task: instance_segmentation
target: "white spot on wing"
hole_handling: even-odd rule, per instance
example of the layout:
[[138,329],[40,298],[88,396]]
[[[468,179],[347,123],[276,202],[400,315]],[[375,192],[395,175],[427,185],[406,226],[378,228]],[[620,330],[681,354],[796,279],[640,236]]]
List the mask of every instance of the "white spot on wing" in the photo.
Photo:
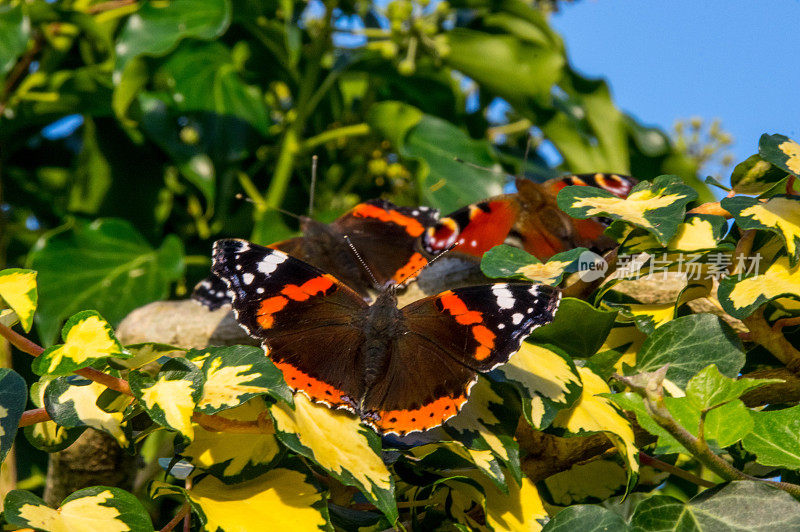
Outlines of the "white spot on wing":
[[514,325],[518,325],[522,320],[524,318],[523,314],[519,313],[516,313],[512,315],[512,321]]
[[507,288],[507,284],[501,283],[502,284],[497,284],[492,287],[492,291],[496,298],[497,305],[502,309],[509,309],[514,307],[515,299],[511,291]]
[[244,283],[244,284],[248,285],[252,283],[255,277],[252,273],[247,272],[242,275],[242,279]]
[[272,273],[276,270],[278,265],[282,263],[287,259],[287,255],[281,253],[277,253],[273,252],[265,257],[259,262],[257,267],[258,271],[266,275],[270,275]]

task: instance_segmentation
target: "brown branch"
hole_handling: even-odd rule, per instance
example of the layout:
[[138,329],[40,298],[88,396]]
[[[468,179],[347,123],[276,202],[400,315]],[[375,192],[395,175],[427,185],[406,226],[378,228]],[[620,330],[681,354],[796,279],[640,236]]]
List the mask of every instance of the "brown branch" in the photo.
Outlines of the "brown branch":
[[716,483],[702,478],[689,472],[640,451],[639,455],[640,463],[643,465],[648,465],[656,469],[666,472],[702,487],[708,488],[716,486]]
[[708,214],[713,215],[722,216],[729,220],[733,216],[728,211],[721,207],[720,202],[708,202],[710,203],[705,203],[695,208],[688,211],[687,214]]
[[159,532],[168,532],[172,530],[189,514],[190,510],[190,506],[189,502],[184,502],[178,512]]
[[38,408],[23,412],[18,426],[21,428],[35,424],[52,420],[50,416],[44,408]]
[[797,369],[800,364],[800,352],[788,341],[779,328],[777,330],[769,325],[764,316],[763,307],[758,309],[748,317],[742,320],[749,330],[751,340],[763,346],[779,360],[788,367],[793,370]]
[[10,328],[0,323],[0,335],[4,337],[19,350],[35,357],[39,356],[44,350],[42,347],[14,331]]

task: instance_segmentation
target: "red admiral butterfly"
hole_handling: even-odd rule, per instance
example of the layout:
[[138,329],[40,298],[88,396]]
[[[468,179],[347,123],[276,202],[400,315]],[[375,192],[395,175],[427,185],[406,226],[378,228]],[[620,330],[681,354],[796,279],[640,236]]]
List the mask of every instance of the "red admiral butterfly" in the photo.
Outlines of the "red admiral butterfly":
[[422,247],[428,253],[433,255],[455,245],[455,251],[474,256],[480,257],[494,246],[505,243],[524,249],[541,260],[546,260],[557,253],[578,247],[588,247],[600,252],[610,249],[616,243],[602,235],[608,223],[600,219],[577,220],[568,216],[558,208],[555,199],[560,189],[570,185],[594,186],[605,189],[619,197],[626,197],[636,182],[632,177],[598,173],[575,175],[554,179],[541,184],[522,178],[516,179],[517,193],[494,197],[462,208],[443,218],[427,229],[422,239]]
[[369,305],[359,294],[330,274],[280,251],[237,240],[218,240],[214,246],[212,271],[225,282],[233,295],[233,309],[240,324],[254,337],[260,339],[269,358],[282,370],[287,384],[317,402],[353,412],[380,433],[402,434],[436,427],[457,413],[465,403],[479,373],[491,371],[519,350],[522,341],[534,328],[552,321],[560,300],[560,290],[548,286],[519,283],[472,286],[445,291],[398,308],[394,284],[389,283]]
[[[367,270],[372,272],[379,287],[391,282],[400,285],[406,282],[428,262],[428,257],[419,252],[419,237],[438,220],[438,211],[427,207],[399,207],[387,201],[377,199],[361,203],[330,224],[321,223],[308,217],[300,217],[303,236],[293,238],[270,245],[269,248],[277,249],[332,274],[364,297],[368,297],[375,286]],[[230,302],[231,295],[227,293],[227,287],[218,279],[212,276],[198,283],[191,297],[213,310]],[[343,236],[347,234],[352,243],[361,253],[367,268],[362,267],[354,259],[349,246]]]

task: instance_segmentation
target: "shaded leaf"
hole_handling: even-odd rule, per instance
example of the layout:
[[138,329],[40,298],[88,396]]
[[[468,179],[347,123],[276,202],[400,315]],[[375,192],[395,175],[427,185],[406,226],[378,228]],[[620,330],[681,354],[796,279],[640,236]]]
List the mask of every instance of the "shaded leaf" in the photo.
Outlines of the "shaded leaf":
[[48,507],[43,500],[28,491],[12,490],[5,498],[5,519],[13,525],[51,531],[79,531],[100,530],[112,532],[124,532],[129,530],[135,532],[153,531],[153,527],[147,512],[139,501],[131,494],[119,488],[102,486],[95,486],[76,491],[63,500],[58,510]]
[[371,503],[378,507],[393,523],[398,517],[394,496],[394,482],[379,454],[381,450],[380,440],[376,433],[362,425],[359,420],[347,413],[331,409],[325,406],[311,402],[304,394],[295,394],[294,407],[281,401],[273,405],[270,409],[278,439],[292,450],[313,461],[344,484],[357,487]]
[[578,530],[585,532],[623,532],[628,530],[628,525],[619,514],[602,506],[590,505],[575,505],[562,510],[544,526],[543,532],[570,532]]
[[690,379],[686,387],[686,397],[695,407],[701,410],[706,410],[737,399],[746,392],[752,389],[772,383],[783,382],[779,379],[755,379],[747,378],[733,379],[721,374],[715,364],[711,364]]
[[556,254],[544,263],[534,256],[521,249],[503,244],[491,249],[485,253],[481,261],[481,269],[486,276],[492,278],[510,278],[528,280],[555,286],[559,284],[566,273],[577,271],[576,262],[581,254],[588,251],[584,248],[578,248]]
[[62,337],[64,344],[55,345],[47,349],[33,361],[31,368],[37,375],[68,375],[79,369],[86,367],[97,361],[112,357],[125,358],[130,356],[122,347],[114,334],[113,328],[95,311],[84,311],[71,316],[62,329]]
[[193,364],[187,360],[175,358],[164,364],[154,379],[146,374],[135,370],[129,374],[129,381],[133,394],[154,421],[160,425],[176,430],[188,440],[192,440],[194,436],[194,427],[191,421],[194,410],[202,396],[204,379],[202,372]]
[[[685,221],[680,222],[674,236],[667,242],[666,249],[673,252],[693,252],[716,249],[720,241],[724,236],[728,228],[726,219],[721,216],[702,214],[691,214],[686,216]],[[629,233],[620,249],[628,254],[632,254],[655,250],[663,252],[664,247],[653,234],[637,228]]]
[[0,271],[0,298],[13,310],[26,333],[30,331],[38,301],[38,294],[36,281],[37,271],[13,268]]
[[443,474],[449,475],[448,469],[461,469],[474,466],[492,480],[501,491],[507,492],[507,487],[502,465],[491,450],[480,450],[470,449],[460,442],[456,441],[443,441],[414,447],[409,451],[419,460],[418,465],[425,470],[441,470]]
[[645,341],[638,354],[637,371],[644,372],[657,370],[669,363],[667,378],[682,388],[686,386],[689,379],[702,369],[713,363],[717,365],[722,375],[735,376],[744,364],[745,357],[741,341],[735,331],[719,317],[711,314],[695,314],[675,319],[656,329]]
[[[45,421],[25,427],[24,432],[26,439],[36,448],[49,453],[61,450],[72,444],[84,431],[86,426],[69,428],[59,425],[53,421]],[[30,393],[31,400],[36,407],[44,408],[44,396],[46,387],[54,378],[45,376],[31,386]]]
[[783,135],[777,134],[769,135],[764,133],[759,140],[759,155],[768,162],[796,176],[800,177],[800,144],[793,140]]
[[788,177],[787,172],[765,160],[759,155],[752,155],[744,161],[736,165],[731,176],[731,184],[735,192],[739,194],[745,194],[756,195],[764,193],[771,189]]
[[[274,434],[261,434],[209,431],[194,423],[194,439],[187,445],[179,445],[178,450],[179,454],[195,466],[209,472],[227,484],[233,484],[252,479],[268,470],[281,455],[281,449]],[[223,411],[217,414],[221,417],[243,421],[254,421],[267,410],[267,405],[262,398],[256,397],[237,407]]]
[[703,492],[687,502],[666,495],[656,495],[643,501],[636,507],[631,520],[631,530],[635,532],[749,530],[757,531],[788,530],[800,528],[800,504],[787,493],[760,482],[752,481],[735,481]]
[[[564,296],[557,311],[553,322],[538,328],[528,337],[528,341],[537,344],[551,344],[559,347],[572,357],[577,358],[584,358],[595,354],[602,345],[614,324],[617,313],[597,309],[585,301]],[[576,324],[580,324],[580,334],[576,334]]]
[[125,345],[125,351],[131,356],[128,358],[114,358],[109,360],[109,365],[118,369],[137,369],[163,358],[176,356],[185,353],[185,350],[174,346],[164,344],[147,342],[137,344]]
[[38,283],[41,300],[36,318],[37,327],[42,338],[48,343],[53,341],[62,321],[74,313],[89,306],[98,310],[114,326],[129,312],[151,301],[165,298],[169,293],[169,284],[183,275],[183,249],[180,240],[173,235],[167,237],[159,249],[153,249],[129,222],[119,219],[99,219],[87,225],[78,222],[71,230],[53,233],[41,240],[29,255],[30,266],[39,272]]
[[723,208],[729,211],[734,217],[738,226],[744,229],[758,229],[771,231],[781,237],[786,247],[790,259],[790,265],[794,266],[800,258],[800,198],[786,195],[776,195],[764,201],[749,197],[737,196],[723,199],[721,203]]
[[11,369],[5,368],[0,368],[0,464],[2,463],[14,442],[19,422],[27,402],[27,387],[23,378]]
[[697,192],[683,183],[678,176],[658,176],[653,182],[643,181],[635,185],[626,199],[619,198],[607,191],[598,188],[579,186],[568,186],[560,191],[557,200],[559,207],[568,214],[574,217],[583,219],[595,216],[605,216],[615,220],[622,220],[653,233],[662,245],[666,245],[675,234],[684,215],[686,205],[697,198]]
[[609,498],[615,495],[624,493],[628,483],[627,475],[624,467],[612,460],[596,460],[583,464],[575,464],[570,469],[554,474],[544,480],[549,498],[555,504],[559,506],[568,506],[582,502],[601,501]]
[[0,42],[0,80],[13,68],[19,57],[25,51],[31,32],[31,26],[30,19],[24,14],[22,2],[7,2],[0,6],[0,34],[3,38]]

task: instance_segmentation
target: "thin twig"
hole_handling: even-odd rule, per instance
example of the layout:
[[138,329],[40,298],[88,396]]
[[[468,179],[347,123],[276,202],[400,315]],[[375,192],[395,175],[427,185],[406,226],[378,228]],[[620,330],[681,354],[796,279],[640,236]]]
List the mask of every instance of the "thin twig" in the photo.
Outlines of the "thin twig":
[[188,502],[184,502],[178,512],[159,532],[168,532],[172,530],[189,514],[190,510],[190,505]]
[[716,486],[716,483],[712,482],[680,468],[640,451],[639,456],[641,464],[650,466],[656,469],[666,472],[702,487],[708,488]]
[[0,335],[4,337],[15,347],[19,350],[32,356],[35,357],[39,356],[44,350],[42,347],[14,331],[10,328],[0,323]]
[[44,408],[38,408],[23,412],[18,426],[21,428],[43,422],[49,421],[52,419]]

